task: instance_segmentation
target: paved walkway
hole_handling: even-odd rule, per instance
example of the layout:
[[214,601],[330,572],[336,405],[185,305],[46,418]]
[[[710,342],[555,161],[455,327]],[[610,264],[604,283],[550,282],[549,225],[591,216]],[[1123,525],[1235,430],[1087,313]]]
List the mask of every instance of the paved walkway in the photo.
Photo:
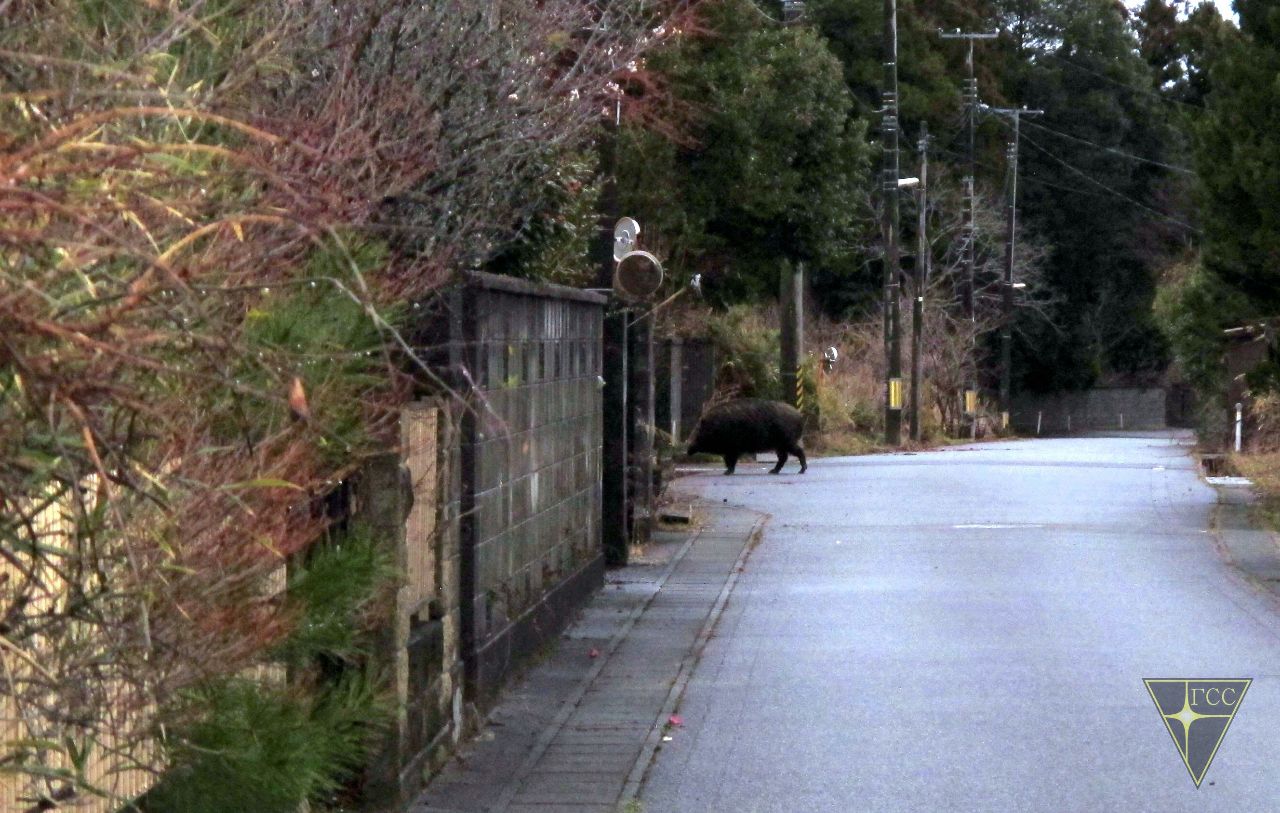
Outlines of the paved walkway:
[[667,732],[680,724],[672,716],[701,649],[709,638],[754,540],[759,537],[765,516],[755,511],[718,504],[702,504],[695,513],[699,527],[689,532],[660,532],[638,562],[608,573],[605,586],[549,656],[513,688],[493,711],[481,735],[438,775],[412,810],[416,813],[550,813],[613,813],[636,796],[641,780]]

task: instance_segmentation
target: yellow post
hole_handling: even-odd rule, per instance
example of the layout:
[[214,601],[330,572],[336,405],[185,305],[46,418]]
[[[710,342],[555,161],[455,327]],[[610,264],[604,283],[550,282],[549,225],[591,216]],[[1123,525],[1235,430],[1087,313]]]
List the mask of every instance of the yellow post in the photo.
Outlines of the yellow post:
[[896,410],[902,409],[903,403],[903,379],[896,377],[889,379],[889,408]]

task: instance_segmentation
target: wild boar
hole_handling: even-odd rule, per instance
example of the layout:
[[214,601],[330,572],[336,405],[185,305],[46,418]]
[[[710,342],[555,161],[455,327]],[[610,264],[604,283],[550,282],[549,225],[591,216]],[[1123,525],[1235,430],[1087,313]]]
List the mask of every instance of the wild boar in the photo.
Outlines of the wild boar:
[[714,406],[701,417],[690,438],[688,454],[706,453],[722,455],[726,465],[725,475],[733,474],[739,457],[743,454],[774,451],[779,462],[769,473],[778,474],[791,453],[800,460],[800,474],[807,470],[806,456],[801,444],[804,419],[796,408],[782,402],[759,399],[737,399]]

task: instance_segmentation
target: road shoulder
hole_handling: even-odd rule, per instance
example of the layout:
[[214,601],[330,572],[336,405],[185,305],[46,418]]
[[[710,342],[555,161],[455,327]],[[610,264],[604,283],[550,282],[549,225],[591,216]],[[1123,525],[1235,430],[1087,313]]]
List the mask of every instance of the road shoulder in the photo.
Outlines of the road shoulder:
[[1275,533],[1260,523],[1256,509],[1259,498],[1252,485],[1244,483],[1225,483],[1209,481],[1217,493],[1217,503],[1213,513],[1211,529],[1216,541],[1229,563],[1244,575],[1248,581],[1274,598],[1280,601],[1280,544]]

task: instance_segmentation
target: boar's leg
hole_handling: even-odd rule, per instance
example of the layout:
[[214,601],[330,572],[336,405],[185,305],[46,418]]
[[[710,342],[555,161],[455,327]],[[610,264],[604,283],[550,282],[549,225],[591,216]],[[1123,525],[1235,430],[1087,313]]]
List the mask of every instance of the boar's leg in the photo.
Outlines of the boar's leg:
[[770,470],[770,474],[779,474],[781,470],[788,458],[788,451],[784,448],[779,448],[775,450],[777,457],[777,463],[775,467]]
[[724,457],[726,468],[725,475],[731,475],[734,473],[739,456],[738,454],[725,454]]
[[802,447],[797,444],[790,450],[798,459],[801,465],[799,473],[803,474],[807,469],[807,463],[805,453]]

